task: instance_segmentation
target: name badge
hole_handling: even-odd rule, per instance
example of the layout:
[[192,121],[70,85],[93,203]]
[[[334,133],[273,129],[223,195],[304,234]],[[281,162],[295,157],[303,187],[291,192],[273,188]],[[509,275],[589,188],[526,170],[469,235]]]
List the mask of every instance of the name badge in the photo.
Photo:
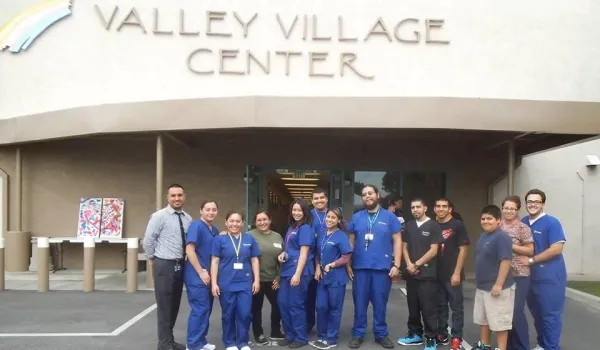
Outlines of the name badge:
[[274,247],[281,249],[282,247],[283,246],[279,243],[273,243]]
[[374,239],[374,235],[372,233],[369,233],[365,234],[365,240],[370,241],[372,241]]
[[242,270],[243,268],[243,264],[241,263],[234,263],[233,268],[236,270]]

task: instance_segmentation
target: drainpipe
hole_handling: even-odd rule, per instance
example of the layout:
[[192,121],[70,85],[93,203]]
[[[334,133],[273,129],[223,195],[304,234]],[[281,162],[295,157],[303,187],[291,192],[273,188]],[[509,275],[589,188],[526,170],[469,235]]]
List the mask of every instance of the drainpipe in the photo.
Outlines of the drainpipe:
[[581,216],[581,250],[580,259],[581,269],[580,273],[584,275],[584,273],[585,243],[584,221],[585,215],[585,193],[584,195],[585,187],[585,181],[578,169],[576,172],[578,176],[581,181],[582,186],[581,187],[581,205],[582,209]]
[[21,148],[17,146],[16,151],[16,158],[15,177],[15,181],[16,193],[15,202],[16,220],[15,231],[20,232],[22,231],[22,207],[23,209],[22,202],[22,163]]

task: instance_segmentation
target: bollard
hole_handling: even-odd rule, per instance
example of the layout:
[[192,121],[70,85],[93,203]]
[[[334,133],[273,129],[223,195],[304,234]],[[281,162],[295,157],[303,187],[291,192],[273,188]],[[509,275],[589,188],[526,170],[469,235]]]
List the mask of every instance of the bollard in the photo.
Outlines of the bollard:
[[5,287],[5,269],[4,262],[5,264],[4,244],[4,238],[0,238],[0,291],[4,291]]
[[38,261],[38,292],[49,292],[49,266],[48,262],[50,254],[49,243],[49,238],[45,237],[37,237]]
[[129,293],[137,292],[138,286],[138,238],[128,238],[127,243],[127,287],[126,292]]
[[83,292],[90,292],[94,291],[95,287],[95,237],[86,236],[84,239],[84,261],[83,265],[84,271],[84,279]]

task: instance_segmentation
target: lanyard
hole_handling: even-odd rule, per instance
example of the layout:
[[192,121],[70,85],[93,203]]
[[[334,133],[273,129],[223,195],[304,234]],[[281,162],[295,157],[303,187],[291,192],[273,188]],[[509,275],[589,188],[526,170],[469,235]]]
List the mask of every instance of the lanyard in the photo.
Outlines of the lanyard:
[[371,233],[372,235],[372,229],[373,225],[376,221],[379,214],[381,210],[381,208],[379,208],[377,212],[374,216],[372,220],[368,212],[367,211],[367,216],[369,224],[369,228],[368,233]]
[[240,234],[239,242],[238,243],[237,247],[231,234],[229,232],[228,234],[230,239],[232,243],[236,254],[236,258],[239,263],[239,257],[241,245],[242,238],[242,234]]
[[324,220],[325,219],[325,215],[324,214],[323,219],[321,219],[321,215],[320,217],[319,212],[315,209],[313,209],[313,210],[319,221],[320,227],[319,225],[319,229],[323,226]]
[[326,246],[330,239],[334,236],[337,231],[337,230],[332,233],[333,234],[328,235],[326,234],[323,238],[321,245],[320,258],[320,262],[323,267],[323,264],[324,250]]
[[293,233],[298,230],[298,229],[300,225],[297,223],[291,230],[288,234],[286,238],[286,240],[285,251],[287,252],[289,246],[289,242]]

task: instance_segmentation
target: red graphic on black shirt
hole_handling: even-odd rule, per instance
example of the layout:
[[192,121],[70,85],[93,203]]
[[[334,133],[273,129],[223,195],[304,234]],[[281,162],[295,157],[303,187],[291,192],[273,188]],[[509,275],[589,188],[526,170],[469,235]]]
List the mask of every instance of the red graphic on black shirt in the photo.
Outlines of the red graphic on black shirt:
[[[442,231],[442,236],[445,242],[453,233],[453,230],[451,229],[446,229]],[[441,252],[443,256],[443,254],[445,249],[445,245],[443,242],[441,245]]]

